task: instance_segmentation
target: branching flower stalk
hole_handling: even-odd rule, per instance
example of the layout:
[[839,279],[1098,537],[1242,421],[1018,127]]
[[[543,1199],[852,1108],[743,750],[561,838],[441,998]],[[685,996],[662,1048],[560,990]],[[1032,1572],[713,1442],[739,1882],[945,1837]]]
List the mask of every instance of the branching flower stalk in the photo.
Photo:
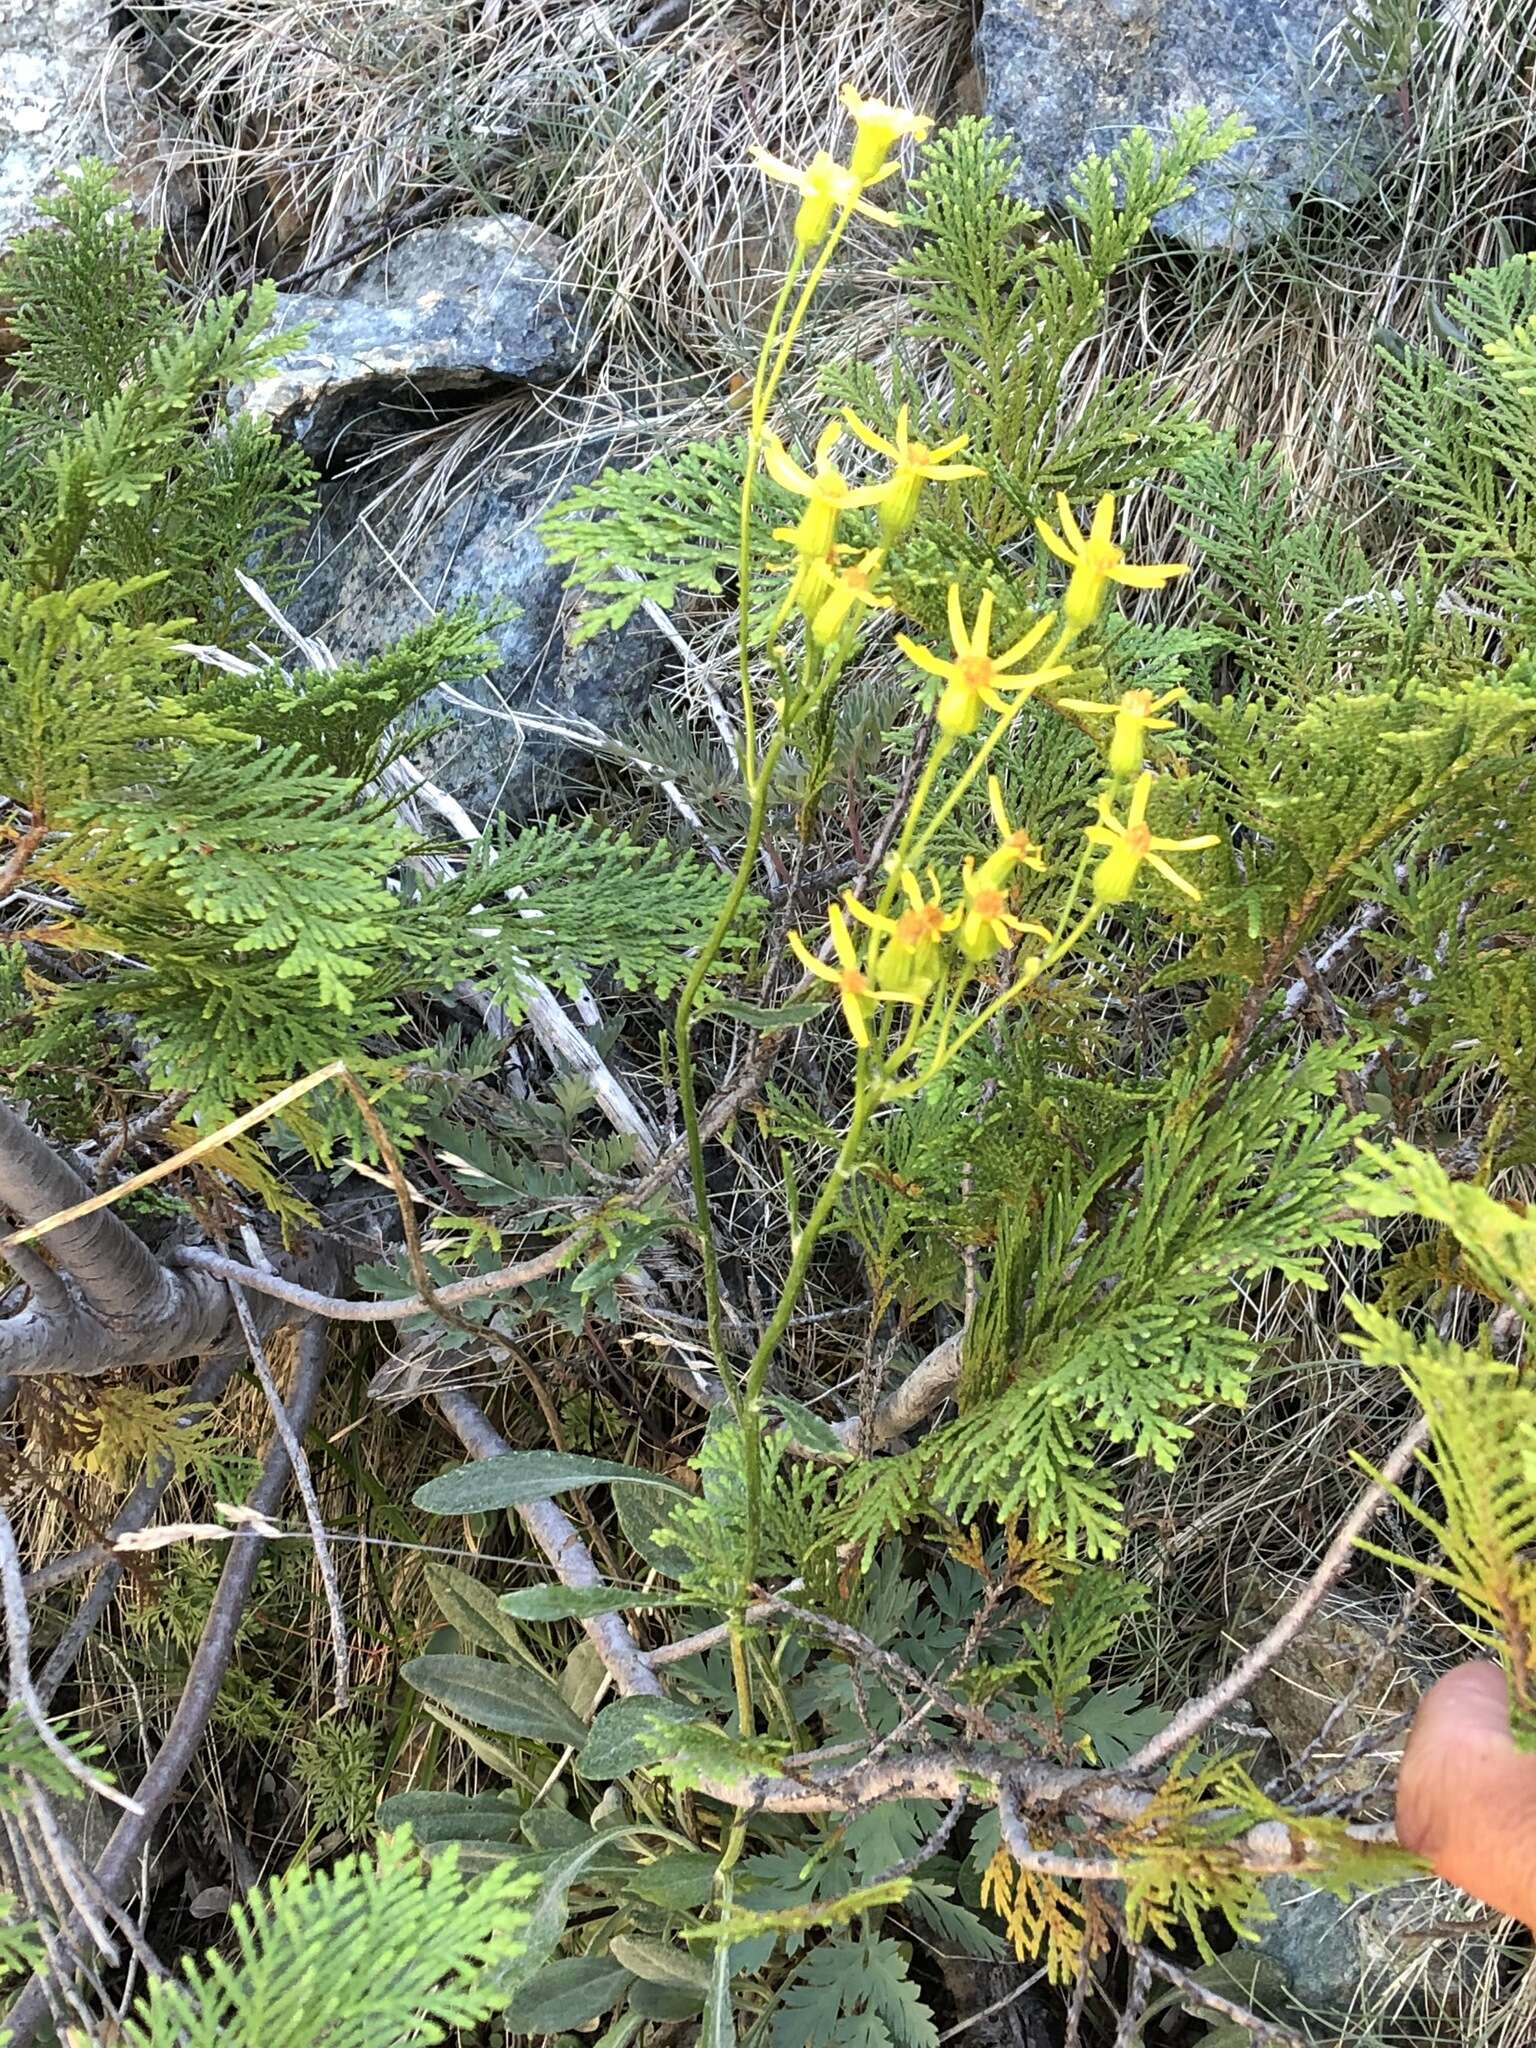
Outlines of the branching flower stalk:
[[[895,217],[869,204],[863,193],[899,168],[887,152],[905,133],[924,138],[931,124],[924,118],[882,109],[873,116],[851,87],[842,95],[859,128],[851,164],[843,168],[822,152],[804,173],[759,152],[759,165],[770,176],[802,192],[795,223],[795,249],[773,307],[758,357],[753,389],[740,510],[738,577],[738,636],[742,728],[741,771],[750,802],[745,839],[730,889],[678,1001],[674,1029],[679,1099],[686,1130],[705,1282],[708,1333],[715,1364],[728,1388],[735,1386],[725,1349],[718,1265],[710,1220],[691,1049],[691,1027],[700,991],[740,910],[761,845],[769,792],[786,736],[783,717],[759,761],[750,656],[751,518],[757,470],[764,451],[770,407],[815,293],[855,210],[894,224]],[[815,255],[786,323],[784,312],[812,251]]]
[[[847,165],[820,151],[803,172],[759,154],[760,168],[799,192],[794,252],[770,316],[754,375],[738,533],[738,636],[742,705],[741,776],[749,807],[745,839],[722,909],[681,993],[674,1024],[677,1075],[704,1272],[710,1344],[741,1435],[745,1530],[727,1620],[739,1738],[757,1734],[747,1625],[764,1538],[765,1436],[763,1405],[769,1374],[807,1282],[820,1240],[862,1164],[875,1120],[920,1096],[1005,1010],[1037,989],[1150,868],[1187,895],[1199,893],[1163,856],[1213,844],[1209,835],[1179,841],[1156,835],[1146,818],[1155,776],[1143,763],[1146,737],[1172,725],[1162,714],[1178,694],[1131,693],[1113,705],[1079,697],[1052,703],[1038,692],[1073,676],[1072,649],[1093,630],[1115,586],[1152,591],[1183,572],[1180,564],[1132,565],[1115,537],[1116,501],[1101,498],[1085,536],[1066,500],[1057,505],[1063,535],[1041,526],[1041,536],[1072,570],[1060,607],[1040,615],[989,576],[969,600],[957,583],[947,589],[948,650],[898,632],[895,645],[938,686],[926,756],[891,831],[893,847],[865,900],[856,888],[828,905],[821,944],[791,931],[788,948],[811,981],[836,994],[853,1049],[850,1106],[832,1165],[803,1219],[791,1214],[791,1258],[777,1301],[743,1370],[733,1371],[727,1352],[690,1040],[699,998],[745,901],[762,842],[774,778],[787,745],[805,746],[811,779],[800,829],[805,838],[839,683],[873,615],[903,601],[902,551],[927,487],[986,474],[963,460],[968,438],[917,439],[907,405],[884,434],[849,408],[825,423],[807,461],[796,457],[769,425],[783,374],[840,239],[856,212],[896,225],[865,193],[894,173],[893,142],[926,131],[924,119],[844,94],[860,130]],[[992,764],[1031,703],[1094,726],[1108,720],[1108,759],[1070,885],[1047,925],[1018,914],[1014,895],[1022,872],[1047,873],[1044,851],[1011,816]],[[983,780],[997,838],[963,857],[957,877],[926,865],[945,827]],[[754,580],[762,570],[786,576],[763,652],[774,683],[772,732],[761,743],[752,669]],[[794,523],[774,530],[789,559],[757,561],[752,516],[758,465],[801,507]],[[886,470],[871,481],[845,473],[837,459],[845,434]],[[739,1817],[722,1846],[720,1896],[743,1847],[745,1820]],[[1001,602],[1013,629],[994,650],[994,618]]]

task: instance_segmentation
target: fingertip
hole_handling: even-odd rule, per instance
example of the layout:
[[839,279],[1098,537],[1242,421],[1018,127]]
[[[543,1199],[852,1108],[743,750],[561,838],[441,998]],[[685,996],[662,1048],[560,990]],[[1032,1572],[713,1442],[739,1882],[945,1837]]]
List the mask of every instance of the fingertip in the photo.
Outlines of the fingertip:
[[1501,1911],[1530,1922],[1536,1917],[1536,1757],[1517,1750],[1510,1727],[1506,1681],[1499,1665],[1482,1659],[1447,1673],[1422,1700],[1405,1748],[1397,1794],[1397,1834],[1402,1847],[1425,1858],[1438,1874]]

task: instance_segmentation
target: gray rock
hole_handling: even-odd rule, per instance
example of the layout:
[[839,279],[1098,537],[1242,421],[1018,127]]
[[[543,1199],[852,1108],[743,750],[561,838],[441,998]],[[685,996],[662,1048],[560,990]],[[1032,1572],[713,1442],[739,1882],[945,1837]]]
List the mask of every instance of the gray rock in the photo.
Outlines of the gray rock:
[[1265,1881],[1264,1889],[1275,1918],[1263,1926],[1261,1951],[1278,1966],[1290,1995],[1303,2007],[1335,2012],[1347,2007],[1360,1988],[1364,1968],[1357,1916],[1332,1895],[1315,1890],[1300,1879],[1277,1875]]
[[312,455],[323,460],[343,425],[377,403],[404,398],[414,402],[479,390],[510,380],[556,381],[577,367],[589,342],[580,298],[558,280],[561,243],[546,232],[514,216],[501,215],[419,228],[358,268],[338,291],[279,294],[278,324],[283,329],[307,326],[308,332],[268,375],[235,395],[234,404],[304,441]]
[[530,445],[544,436],[533,430],[522,448],[515,442],[503,452],[495,470],[447,510],[423,524],[402,510],[364,513],[364,493],[356,483],[331,487],[312,541],[313,564],[293,613],[299,625],[345,656],[373,654],[429,615],[468,599],[488,611],[510,608],[514,614],[493,630],[500,659],[484,681],[468,691],[485,711],[429,700],[425,712],[450,718],[453,725],[412,756],[481,822],[499,810],[521,813],[555,795],[564,773],[587,753],[568,740],[516,722],[517,713],[589,722],[606,732],[622,730],[643,706],[656,680],[663,642],[643,621],[575,648],[570,642],[562,570],[551,562],[533,527],[547,504],[601,467],[602,448],[590,447],[574,469],[568,455],[556,462]]
[[986,108],[1022,153],[1021,195],[1041,205],[1061,202],[1074,166],[1092,150],[1102,154],[1135,125],[1162,136],[1176,115],[1203,105],[1216,121],[1236,112],[1256,130],[1254,136],[1200,176],[1194,194],[1162,214],[1156,226],[1166,236],[1200,248],[1247,248],[1284,227],[1297,197],[1311,193],[1346,201],[1360,196],[1385,154],[1389,135],[1376,98],[1346,62],[1329,65],[1322,49],[1343,18],[1344,0],[1110,0],[1096,7],[1083,0],[986,0],[978,39]]
[[58,174],[72,169],[84,156],[99,156],[121,166],[131,179],[153,146],[153,135],[137,100],[130,59],[112,37],[111,8],[100,0],[0,0],[0,249],[35,220],[37,199],[55,187]]
[[[1347,1800],[1352,1817],[1385,1821],[1392,1812],[1392,1785],[1405,1736],[1399,1717],[1411,1714],[1434,1671],[1422,1639],[1408,1641],[1403,1627],[1370,1601],[1339,1592],[1326,1600],[1251,1690],[1250,1698],[1286,1769],[1298,1772],[1307,1787]],[[1379,2020],[1387,2006],[1455,2016],[1473,1994],[1486,1942],[1459,1934],[1467,1919],[1466,1901],[1451,1888],[1426,1877],[1343,1903],[1300,1880],[1282,1876],[1266,1880],[1264,1889],[1275,1916],[1261,1931],[1260,1952],[1280,1968],[1291,1999],[1303,2010],[1332,2013],[1369,2011]],[[1294,1598],[1299,1586],[1270,1573],[1254,1573],[1241,1587],[1227,1633],[1240,1651],[1257,1641]]]

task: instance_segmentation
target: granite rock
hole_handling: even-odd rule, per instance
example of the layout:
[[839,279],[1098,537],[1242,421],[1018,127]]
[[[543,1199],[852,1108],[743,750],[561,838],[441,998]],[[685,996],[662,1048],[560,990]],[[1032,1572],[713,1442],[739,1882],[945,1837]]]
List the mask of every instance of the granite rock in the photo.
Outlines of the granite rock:
[[573,372],[586,352],[589,336],[580,298],[558,279],[561,245],[555,237],[516,216],[501,215],[421,227],[362,264],[336,292],[299,291],[279,294],[277,326],[306,330],[268,374],[235,395],[234,404],[304,442],[311,456],[322,463],[333,453],[338,436],[374,408],[482,393],[518,381],[556,382]]
[[[1405,1726],[1434,1672],[1423,1623],[1413,1634],[1372,1602],[1341,1592],[1328,1597],[1253,1687],[1249,1697],[1291,1782],[1278,1788],[1283,1800],[1296,1781],[1344,1801],[1350,1818],[1389,1821]],[[1262,1927],[1260,1955],[1280,1968],[1290,1998],[1303,2011],[1383,2015],[1387,2007],[1453,2015],[1472,1997],[1487,1944],[1478,1932],[1467,1936],[1468,1904],[1455,1890],[1427,1876],[1344,1902],[1293,1877],[1267,1878],[1263,1887],[1274,1917]],[[1258,1641],[1294,1598],[1300,1587],[1275,1575],[1255,1574],[1241,1588],[1227,1632],[1240,1651]]]
[[111,161],[126,177],[136,196],[145,164],[155,156],[155,127],[142,102],[133,62],[124,44],[112,35],[112,9],[100,0],[0,0],[0,250],[37,219],[37,200],[57,187],[57,178],[89,155]]
[[574,466],[568,452],[557,462],[535,445],[542,437],[531,429],[525,445],[508,444],[492,472],[442,512],[424,521],[404,509],[365,512],[365,491],[357,480],[328,488],[311,544],[312,565],[294,610],[298,624],[344,656],[371,655],[436,611],[470,600],[488,613],[508,613],[492,630],[498,657],[485,679],[467,692],[479,709],[452,702],[428,702],[424,710],[452,721],[412,757],[480,822],[501,810],[520,815],[556,797],[567,772],[587,751],[577,742],[519,722],[519,714],[621,732],[647,701],[660,667],[664,643],[642,619],[577,647],[571,641],[562,569],[550,561],[534,527],[546,505],[600,468],[604,448],[595,443]]
[[1363,194],[1386,152],[1390,135],[1376,95],[1333,50],[1344,0],[1103,0],[986,0],[977,41],[986,108],[1022,155],[1021,195],[1042,206],[1061,203],[1073,168],[1089,152],[1105,153],[1136,125],[1165,136],[1175,116],[1202,105],[1216,121],[1236,112],[1256,131],[1221,163],[1202,172],[1192,195],[1165,211],[1155,225],[1162,235],[1198,248],[1243,248],[1266,240],[1286,225],[1298,198],[1310,194],[1347,202]]

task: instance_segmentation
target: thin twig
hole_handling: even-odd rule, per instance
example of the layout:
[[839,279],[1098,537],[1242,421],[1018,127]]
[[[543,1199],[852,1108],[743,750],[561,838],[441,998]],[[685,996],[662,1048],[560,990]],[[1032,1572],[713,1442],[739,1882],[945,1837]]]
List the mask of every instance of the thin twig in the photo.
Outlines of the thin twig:
[[1156,1951],[1130,1944],[1137,1958],[1145,1957],[1154,1971],[1168,1981],[1182,1996],[1244,2029],[1260,2048],[1310,2048],[1305,2038],[1288,2028],[1266,2020],[1239,2002],[1201,1983],[1198,1977]]
[[[202,1247],[181,1247],[167,1254],[169,1264],[234,1282],[246,1290],[278,1299],[307,1314],[335,1321],[372,1324],[406,1321],[506,1293],[551,1276],[572,1258],[586,1231],[595,1226],[583,1222],[570,1238],[512,1265],[435,1288],[431,1301],[419,1295],[375,1301],[359,1301],[314,1290]],[[759,1037],[735,1073],[710,1100],[699,1117],[702,1135],[712,1136],[730,1122],[760,1090],[786,1033],[774,1032]],[[624,1191],[624,1202],[637,1206],[670,1184],[686,1163],[686,1146],[680,1142],[663,1152],[654,1169]]]
[[[515,1512],[564,1585],[584,1589],[605,1583],[573,1523],[552,1500],[521,1503]],[[652,1671],[621,1614],[586,1616],[581,1623],[621,1696],[663,1697],[664,1689]],[[505,1455],[510,1448],[471,1396],[459,1389],[441,1391],[433,1397],[438,1410],[472,1458],[486,1459]]]
[[1127,1992],[1125,2005],[1116,2031],[1114,2048],[1136,2048],[1149,1997],[1154,1965],[1146,1950],[1139,1949],[1135,1951],[1131,1979]]
[[[334,1698],[337,1711],[345,1711],[350,1698],[350,1663],[346,1617],[336,1569],[306,1453],[286,1411],[252,1314],[239,1288],[231,1284],[230,1292],[246,1349],[268,1405],[278,1436],[285,1446],[311,1534],[329,1620],[334,1662]],[[255,1259],[260,1253],[252,1232],[245,1234],[247,1252]]]
[[36,1691],[30,1671],[30,1628],[21,1561],[10,1519],[0,1505],[0,1596],[8,1630],[9,1692],[11,1703],[21,1708],[43,1745],[72,1777],[104,1799],[125,1809],[132,1816],[142,1811],[133,1799],[90,1769],[57,1734]]
[[1008,2009],[1044,1979],[1047,1970],[1041,1966],[1021,1983],[995,2001],[952,2026],[937,2037],[940,2045],[956,2040],[972,2028]]
[[[25,1575],[24,1588],[29,1601],[100,1565],[112,1566],[115,1562],[114,1545],[120,1537],[143,1530],[170,1483],[176,1469],[174,1457],[167,1451],[145,1476],[103,1532],[103,1540],[49,1561]],[[219,1399],[238,1366],[239,1354],[231,1350],[208,1361],[188,1388],[173,1420],[173,1428],[186,1428],[207,1407]]]

